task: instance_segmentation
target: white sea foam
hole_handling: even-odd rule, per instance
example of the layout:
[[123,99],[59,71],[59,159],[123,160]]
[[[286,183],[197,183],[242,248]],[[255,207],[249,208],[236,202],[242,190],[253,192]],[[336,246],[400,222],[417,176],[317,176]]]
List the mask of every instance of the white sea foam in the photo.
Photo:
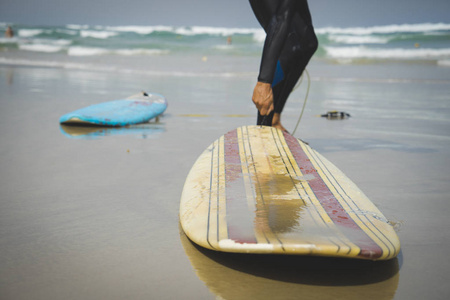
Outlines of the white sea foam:
[[266,35],[265,31],[261,29],[262,30],[255,30],[255,32],[253,34],[253,40],[259,43],[264,43],[266,36]]
[[232,45],[216,45],[212,47],[214,48],[213,49],[221,50],[225,51],[229,51],[234,49],[236,48]]
[[51,67],[61,67],[64,65],[60,63],[52,61],[41,61],[22,59],[9,59],[4,57],[0,57],[0,64],[17,65],[26,66],[30,66]]
[[40,34],[44,32],[44,30],[38,29],[19,29],[18,34],[21,37],[27,38],[35,36]]
[[174,27],[168,26],[106,26],[105,29],[107,30],[121,32],[132,32],[144,35],[150,34],[157,31],[161,31],[172,32],[174,29]]
[[71,44],[72,44],[73,41],[71,40],[63,39],[60,39],[56,40],[52,40],[51,43],[56,45],[67,46]]
[[0,37],[0,44],[14,44],[20,41],[19,40],[17,37],[9,38]]
[[331,35],[329,38],[331,41],[344,44],[384,44],[388,43],[390,39],[386,37],[373,36],[367,35],[362,35],[358,36],[352,35]]
[[75,47],[70,47],[67,52],[69,56],[85,56],[100,55],[108,53],[108,50],[101,48],[83,47],[77,46],[73,46]]
[[62,46],[66,46],[71,44],[72,42],[72,40],[62,39],[56,39],[58,40],[50,39],[41,39],[37,38],[39,39],[32,39],[31,42],[28,40],[22,41],[24,40],[19,41],[22,42],[24,44],[41,44],[45,45]]
[[87,56],[104,55],[108,54],[128,56],[139,55],[164,55],[170,53],[170,50],[156,49],[117,49],[111,50],[101,48],[85,47],[76,46],[68,48],[68,56]]
[[76,30],[88,29],[89,27],[89,25],[82,25],[72,24],[68,24],[67,26],[66,24],[66,28]]
[[54,53],[63,50],[63,47],[61,46],[56,45],[40,44],[20,44],[19,47],[20,50],[32,51],[37,52]]
[[244,77],[251,78],[256,76],[257,72],[198,72],[174,71],[152,70],[147,69],[143,70],[139,69],[129,69],[112,65],[107,65],[95,63],[83,63],[63,61],[50,61],[42,60],[20,59],[15,59],[0,57],[0,64],[13,65],[29,66],[48,67],[69,69],[88,70],[93,71],[114,72],[120,70],[121,73],[129,73],[160,77],[162,76],[171,77],[179,77],[186,78],[184,77],[201,78],[207,77],[228,78]]
[[65,50],[67,46],[73,42],[71,40],[61,39],[56,40],[46,39],[33,39],[31,43],[29,40],[17,40],[19,49],[24,51],[28,51],[48,53],[52,53],[59,52]]
[[444,57],[450,57],[450,48],[438,49],[423,48],[415,49],[393,48],[389,49],[375,48],[369,48],[361,46],[359,47],[324,47],[329,57],[341,59],[359,59],[363,58],[370,59],[428,59],[432,58],[437,59]]
[[88,37],[100,39],[105,39],[118,35],[118,33],[109,31],[95,31],[87,30],[84,30],[80,31],[80,36],[83,37]]
[[0,57],[0,64],[14,65],[25,66],[48,67],[70,69],[88,70],[95,71],[105,71],[109,72],[117,70],[115,67],[100,65],[95,65],[79,63],[68,62],[54,61],[48,61],[21,59],[11,59]]
[[347,28],[331,27],[327,27],[316,29],[316,33],[321,34],[345,34],[360,35],[381,34],[385,34],[405,32],[425,32],[446,30],[450,30],[450,24],[440,23],[424,23],[420,24],[413,24],[391,25],[382,26],[364,27],[353,27]]
[[194,26],[190,27],[186,27],[184,28],[182,27],[177,29],[176,32],[181,34],[190,35],[194,35],[207,34],[211,35],[230,36],[236,34],[252,34],[256,31],[259,31],[259,29],[243,28],[234,28],[216,27]]
[[118,49],[120,50],[110,51],[114,54],[129,56],[136,55],[163,55],[168,54],[171,52],[169,50],[155,49]]
[[202,26],[182,27],[164,26],[107,26],[103,28],[110,31],[127,32],[132,32],[145,35],[150,34],[154,32],[168,32],[176,34],[189,36],[200,35],[213,35],[228,36],[236,34],[252,34],[261,31],[260,29],[246,28],[236,28],[214,27]]

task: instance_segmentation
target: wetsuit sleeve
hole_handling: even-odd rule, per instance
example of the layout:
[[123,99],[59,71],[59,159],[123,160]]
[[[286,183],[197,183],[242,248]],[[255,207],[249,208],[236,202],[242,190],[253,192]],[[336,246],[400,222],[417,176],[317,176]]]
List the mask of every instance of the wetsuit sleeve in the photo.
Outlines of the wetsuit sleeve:
[[272,83],[274,76],[278,60],[280,56],[285,41],[288,34],[289,25],[295,10],[295,0],[282,0],[275,14],[271,19],[266,29],[267,36],[265,40],[258,79],[258,81],[266,83]]

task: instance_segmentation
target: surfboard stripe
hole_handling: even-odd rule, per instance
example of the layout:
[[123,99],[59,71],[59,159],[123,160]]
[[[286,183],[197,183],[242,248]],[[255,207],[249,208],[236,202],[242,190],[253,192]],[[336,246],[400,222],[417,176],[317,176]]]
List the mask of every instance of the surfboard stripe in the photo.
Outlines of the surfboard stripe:
[[357,236],[355,244],[361,249],[359,256],[373,258],[375,259],[381,257],[383,251],[381,247],[369,237],[365,231],[353,220],[345,210],[315,169],[308,156],[295,138],[285,132],[284,135],[285,139],[298,165],[302,165],[304,170],[302,174],[309,174],[314,176],[316,178],[308,180],[308,183],[311,187],[315,195],[328,215],[336,225],[345,229],[353,230],[353,234]]
[[[276,133],[288,156],[290,163],[295,171],[295,175],[305,178],[305,181],[302,181],[302,188],[306,191],[307,195],[306,197],[309,207],[308,211],[313,217],[313,224],[316,224],[318,228],[322,228],[323,234],[332,245],[327,246],[330,252],[334,251],[330,248],[334,243],[335,247],[334,250],[336,254],[343,254],[354,257],[359,254],[360,250],[358,246],[351,242],[349,238],[341,232],[322,206],[319,200],[308,183],[309,178],[314,177],[310,174],[304,174],[304,166],[300,167],[297,163],[286,141],[282,132],[277,130]],[[323,244],[319,247],[325,247]],[[316,240],[315,236],[313,240]]]
[[[257,210],[256,190],[253,182],[252,175],[252,170],[254,167],[254,163],[251,146],[247,129],[244,133],[244,128],[238,128],[238,138],[240,142],[240,147],[241,149],[240,154],[240,158],[242,163],[242,167],[243,177],[245,183],[245,187],[247,194],[247,198],[248,208],[250,212]],[[254,224],[254,232],[258,243],[271,243],[264,231],[260,230],[260,227]]]
[[246,193],[245,188],[245,184],[242,178],[242,171],[240,159],[237,132],[238,131],[234,130],[225,135],[225,148],[224,146],[225,164],[226,190],[227,220],[227,227],[229,239],[237,243],[256,244],[257,242],[254,232],[251,216],[248,210],[247,202],[240,200],[245,198]]
[[[322,157],[310,148],[306,148],[306,152],[308,152],[309,156],[314,158],[314,162],[318,164],[323,172],[323,177],[326,177],[335,190],[335,194],[340,195],[337,198],[347,211],[354,213],[349,214],[362,229],[382,248],[383,252],[382,257],[393,257],[397,251],[396,247],[386,236],[380,229],[380,228],[373,223],[373,218],[369,218],[367,213],[370,213],[360,206],[356,202],[346,190],[338,181],[323,161]],[[387,220],[382,220],[378,219],[382,222],[387,222]]]
[[213,206],[212,202],[214,198],[214,186],[213,184],[216,173],[214,171],[214,164],[215,154],[217,146],[217,142],[214,142],[212,148],[211,152],[210,171],[210,181],[209,183],[210,187],[209,191],[208,208],[207,225],[206,236],[207,243],[209,244],[211,248],[215,249],[216,247],[212,245],[211,240],[210,242],[211,237],[210,237],[212,232],[214,232],[213,227],[215,227],[214,225],[218,226],[217,221],[216,223],[212,222],[212,218],[214,218],[214,216],[211,212],[213,208],[212,206]]
[[[305,223],[312,224],[316,224],[314,226],[321,228],[325,228],[333,232],[336,237],[332,237],[332,235],[327,236],[326,239],[331,245],[335,245],[336,249],[335,248],[336,253],[342,252],[348,254],[351,252],[352,247],[356,247],[337,231],[328,215],[321,207],[318,203],[319,202],[312,191],[308,186],[305,180],[301,180],[299,186],[295,186],[299,196],[302,199],[306,206],[311,208],[306,210],[311,219],[305,221]],[[287,171],[290,177],[302,178],[304,177],[300,169],[290,151],[282,133],[278,130],[272,129],[272,134],[274,142],[278,148],[278,152],[283,161]],[[305,192],[307,189],[309,193]]]
[[[334,177],[329,175],[329,173],[325,165],[320,165],[319,163],[320,159],[313,150],[309,147],[301,145],[303,149],[310,159],[311,162],[320,175],[322,179],[341,206],[346,211],[348,215],[357,225],[362,230],[381,248],[381,252],[380,257],[384,255],[389,255],[390,250],[386,246],[385,241],[380,240],[378,236],[373,234],[372,229],[368,225],[372,223],[369,219],[367,222],[362,221],[358,214],[359,210],[349,205],[352,200],[345,192],[342,188],[336,181]],[[361,248],[361,252],[364,253],[368,251],[365,255],[369,256],[373,255],[372,250],[362,249]]]
[[223,188],[225,182],[224,159],[223,155],[224,139],[222,137],[215,142],[211,147],[210,168],[211,166],[209,186],[210,185],[209,191],[210,189],[208,204],[207,228],[206,233],[206,240],[209,246],[213,249],[218,249],[220,240],[223,240],[228,238],[227,230],[225,192]]
[[[267,161],[262,160],[256,161],[252,151],[264,152],[263,145],[257,144],[258,139],[252,139],[254,132],[249,133],[248,127],[241,128],[242,135],[242,139],[248,147],[247,157],[249,157],[249,179],[251,179],[251,185],[253,186],[255,198],[254,202],[253,213],[255,235],[258,241],[258,242],[264,238],[266,242],[272,245],[272,247],[281,249],[281,251],[284,251],[283,243],[275,233],[271,229],[268,223],[268,219],[264,212],[268,211],[266,203],[266,199],[267,195],[263,192],[264,188],[262,181],[261,174],[264,174],[264,169],[269,168]],[[260,168],[256,168],[257,164]]]
[[224,188],[226,180],[225,173],[225,168],[224,145],[224,138],[223,136],[219,139],[218,154],[218,180],[217,184],[218,202],[218,210],[217,214],[218,216],[217,220],[218,224],[218,238],[217,242],[228,238],[228,233],[226,223],[227,225],[226,214],[226,193]]

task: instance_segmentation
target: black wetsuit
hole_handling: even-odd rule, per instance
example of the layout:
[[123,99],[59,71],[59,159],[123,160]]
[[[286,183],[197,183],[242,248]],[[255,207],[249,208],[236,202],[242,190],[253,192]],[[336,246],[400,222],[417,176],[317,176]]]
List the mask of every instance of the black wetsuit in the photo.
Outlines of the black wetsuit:
[[[318,42],[314,30],[307,0],[249,0],[254,13],[259,22],[267,34],[263,50],[258,81],[272,84],[274,99],[274,110],[264,121],[265,125],[272,125],[273,112],[281,113],[288,97],[304,70],[310,59],[318,47]],[[258,111],[258,125],[262,124],[263,118]]]

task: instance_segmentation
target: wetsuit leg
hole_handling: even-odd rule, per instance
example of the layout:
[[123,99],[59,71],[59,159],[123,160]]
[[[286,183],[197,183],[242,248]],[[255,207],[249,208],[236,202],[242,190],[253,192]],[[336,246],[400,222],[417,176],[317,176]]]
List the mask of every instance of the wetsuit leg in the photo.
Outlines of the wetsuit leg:
[[284,79],[279,83],[273,87],[274,99],[276,99],[274,106],[274,111],[277,113],[281,113],[288,98],[310,60],[317,49],[318,43],[311,21],[311,19],[307,5],[305,1],[306,8],[293,17],[291,30],[284,46],[283,50],[279,59],[281,67],[284,73]]
[[[266,32],[268,37],[266,38],[258,81],[267,82],[273,82],[274,104],[274,110],[270,115],[265,118],[258,113],[258,119],[257,124],[262,126],[262,121],[265,121],[263,125],[272,125],[273,112],[281,113],[287,99],[304,70],[307,64],[317,48],[318,44],[314,31],[308,5],[306,0],[287,1],[273,0],[249,0],[256,17]],[[277,62],[282,71],[283,76],[281,81],[277,78],[273,79]],[[279,34],[283,37],[273,37],[274,32]]]

